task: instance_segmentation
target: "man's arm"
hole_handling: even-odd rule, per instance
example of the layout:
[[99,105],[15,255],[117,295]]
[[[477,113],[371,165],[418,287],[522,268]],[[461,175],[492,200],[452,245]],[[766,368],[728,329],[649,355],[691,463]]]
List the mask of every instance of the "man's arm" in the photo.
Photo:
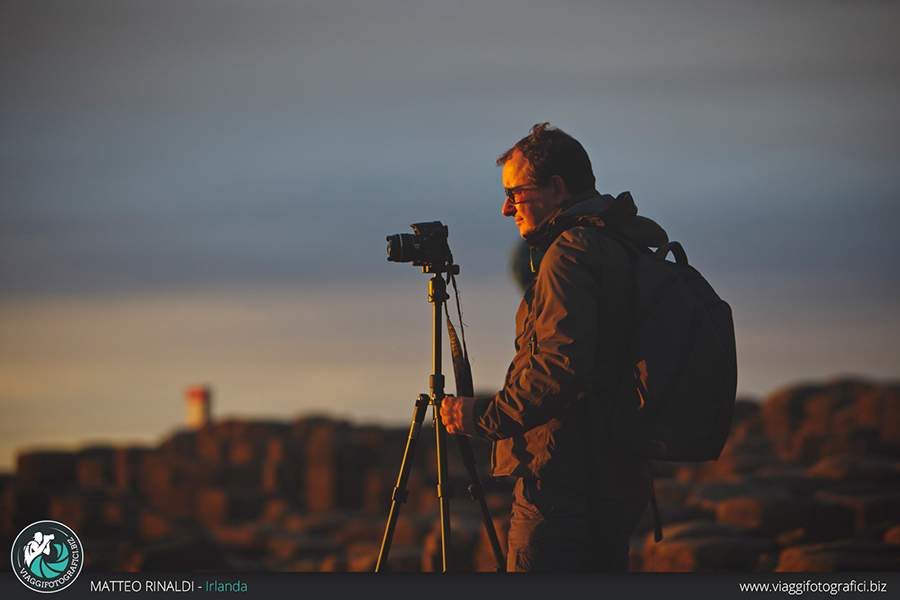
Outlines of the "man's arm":
[[38,550],[38,553],[49,554],[49,546],[54,537],[53,533],[45,536]]
[[441,413],[450,433],[460,433],[495,440],[519,435],[560,415],[573,399],[590,388],[597,346],[597,333],[600,305],[599,250],[592,233],[579,228],[565,233],[551,246],[543,260],[536,281],[532,309],[537,345],[532,355],[526,343],[520,348],[504,389],[491,399],[451,398],[443,400]]

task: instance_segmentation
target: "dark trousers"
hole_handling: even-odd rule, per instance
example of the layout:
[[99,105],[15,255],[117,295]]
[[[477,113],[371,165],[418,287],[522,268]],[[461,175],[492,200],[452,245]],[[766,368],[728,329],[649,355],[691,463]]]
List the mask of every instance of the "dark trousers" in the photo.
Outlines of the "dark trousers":
[[650,496],[629,500],[590,498],[586,494],[538,480],[529,480],[520,478],[515,485],[509,535],[507,570],[511,572],[624,572],[628,570],[629,539],[647,506]]

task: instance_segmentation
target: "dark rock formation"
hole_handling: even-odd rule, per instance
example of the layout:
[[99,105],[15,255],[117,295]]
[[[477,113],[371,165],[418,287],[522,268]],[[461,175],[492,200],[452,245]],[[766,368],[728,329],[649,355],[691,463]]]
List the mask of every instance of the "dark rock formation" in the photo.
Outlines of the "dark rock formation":
[[[632,564],[647,570],[855,570],[859,571],[900,570],[897,552],[884,550],[900,537],[894,529],[900,522],[900,445],[898,441],[896,415],[900,388],[895,384],[884,385],[858,380],[841,380],[823,384],[805,384],[782,389],[754,407],[739,401],[730,438],[718,462],[676,467],[655,465],[657,471],[671,476],[657,479],[657,496],[665,528],[663,543],[656,544],[651,537],[635,537]],[[649,532],[653,522],[646,517],[636,533],[642,536]],[[689,521],[700,516],[706,521]]]
[[[344,421],[312,416],[289,422],[231,420],[173,434],[155,448],[89,446],[76,452],[25,452],[19,456],[16,475],[0,477],[0,536],[10,541],[27,523],[50,518],[72,526],[92,550],[85,563],[88,569],[162,571],[221,570],[250,571],[370,571],[377,560],[408,430],[357,426]],[[732,433],[719,461],[700,464],[654,463],[655,487],[665,534],[662,543],[652,541],[653,520],[649,509],[636,530],[630,560],[633,569],[652,571],[871,571],[900,569],[900,385],[848,380],[785,387],[760,403],[742,398],[736,406]],[[409,479],[409,501],[402,505],[386,569],[390,571],[440,570],[441,560],[433,429],[424,426]],[[492,571],[496,564],[476,503],[467,498],[468,478],[451,443],[449,472],[455,497],[451,502],[452,563],[454,570]],[[496,481],[487,476],[491,445],[472,440],[495,527],[504,550],[509,523],[510,481]]]

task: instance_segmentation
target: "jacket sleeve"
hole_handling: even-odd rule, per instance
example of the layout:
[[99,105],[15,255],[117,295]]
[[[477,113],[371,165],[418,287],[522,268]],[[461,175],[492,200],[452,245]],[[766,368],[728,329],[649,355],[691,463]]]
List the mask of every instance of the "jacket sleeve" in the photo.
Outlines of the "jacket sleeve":
[[502,439],[519,435],[560,415],[579,394],[589,391],[597,348],[597,335],[600,304],[599,253],[589,238],[590,234],[579,228],[565,232],[551,245],[542,262],[536,277],[534,296],[529,317],[534,323],[534,336],[537,342],[533,353],[526,338],[522,341],[508,373],[504,388],[492,398],[479,399],[474,406],[475,423],[481,437],[492,440]]

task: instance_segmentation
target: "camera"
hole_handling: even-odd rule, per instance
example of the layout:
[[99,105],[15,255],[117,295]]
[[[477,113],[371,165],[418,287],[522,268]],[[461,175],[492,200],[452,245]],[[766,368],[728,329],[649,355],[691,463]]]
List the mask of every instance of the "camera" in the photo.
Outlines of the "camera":
[[396,234],[387,236],[387,260],[394,262],[410,262],[415,266],[425,267],[427,271],[441,272],[451,265],[453,260],[448,243],[448,227],[439,221],[411,224],[414,234]]

